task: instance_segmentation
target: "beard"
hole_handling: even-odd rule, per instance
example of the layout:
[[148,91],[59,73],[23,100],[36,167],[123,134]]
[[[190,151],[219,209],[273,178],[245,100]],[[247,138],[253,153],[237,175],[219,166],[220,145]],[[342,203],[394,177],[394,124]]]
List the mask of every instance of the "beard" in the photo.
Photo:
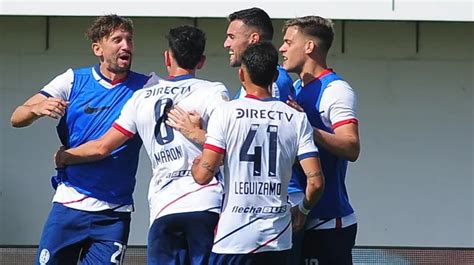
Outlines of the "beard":
[[240,67],[241,65],[241,59],[243,58],[239,57],[237,57],[234,53],[233,58],[234,59],[229,61],[229,66],[232,67]]
[[113,73],[117,74],[121,74],[129,72],[131,67],[132,62],[132,58],[130,56],[129,63],[123,66],[118,65],[117,61],[119,60],[119,57],[117,56],[112,59],[108,60],[107,61],[108,65],[107,70]]

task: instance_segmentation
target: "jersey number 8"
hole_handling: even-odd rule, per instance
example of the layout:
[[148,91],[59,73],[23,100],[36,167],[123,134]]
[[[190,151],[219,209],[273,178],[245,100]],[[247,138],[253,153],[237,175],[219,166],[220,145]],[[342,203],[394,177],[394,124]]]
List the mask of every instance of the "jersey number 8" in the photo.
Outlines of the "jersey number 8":
[[154,108],[155,112],[155,121],[156,123],[154,131],[155,138],[158,144],[163,145],[172,142],[174,139],[174,135],[173,128],[169,126],[165,123],[167,116],[168,111],[172,108],[173,104],[172,99],[168,98],[164,98],[157,101]]

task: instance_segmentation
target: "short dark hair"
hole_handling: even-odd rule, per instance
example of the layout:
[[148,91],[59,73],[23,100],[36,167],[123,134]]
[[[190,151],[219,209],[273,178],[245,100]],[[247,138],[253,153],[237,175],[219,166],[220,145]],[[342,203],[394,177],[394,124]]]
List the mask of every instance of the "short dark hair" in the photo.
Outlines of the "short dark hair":
[[335,33],[334,30],[333,23],[330,19],[326,19],[318,16],[307,16],[293,19],[286,21],[286,22],[283,28],[284,33],[290,27],[295,26],[299,28],[303,34],[308,36],[317,38],[319,41],[319,47],[327,53],[332,45],[334,38]]
[[166,36],[168,40],[168,45],[173,54],[173,58],[177,61],[179,67],[186,69],[193,69],[197,66],[201,59],[204,52],[205,47],[206,43],[206,38],[205,33],[201,30],[193,26],[183,25],[170,29],[168,35]]
[[241,20],[246,26],[256,28],[261,36],[263,40],[271,41],[273,37],[273,31],[274,31],[273,27],[272,22],[268,14],[263,10],[259,8],[253,7],[255,8],[246,9],[234,12],[235,13],[230,14],[228,18],[230,22],[237,20]]
[[110,36],[115,30],[120,29],[130,33],[133,35],[133,31],[134,29],[132,19],[124,18],[114,14],[110,14],[112,15],[108,15],[102,16],[97,18],[91,26],[86,33],[86,36],[94,43],[100,41],[102,38]]
[[276,49],[273,44],[267,41],[264,41],[249,45],[245,52],[243,53],[242,58],[242,64],[247,72],[252,82],[256,85],[263,87],[267,87],[271,85],[277,72],[278,57],[278,53]]

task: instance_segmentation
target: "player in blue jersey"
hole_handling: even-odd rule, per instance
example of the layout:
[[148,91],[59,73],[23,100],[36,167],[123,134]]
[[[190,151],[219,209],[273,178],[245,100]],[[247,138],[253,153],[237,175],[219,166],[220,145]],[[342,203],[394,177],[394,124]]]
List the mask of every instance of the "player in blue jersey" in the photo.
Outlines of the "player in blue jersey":
[[[227,36],[224,42],[224,48],[229,49],[229,65],[232,67],[239,67],[241,63],[241,58],[247,47],[251,44],[261,41],[272,41],[274,31],[271,19],[265,11],[259,8],[253,7],[255,8],[246,9],[234,12],[228,16],[229,24],[226,32]],[[272,96],[279,99],[285,103],[289,94],[290,96],[293,90],[292,79],[282,67],[277,66],[278,72],[278,77],[272,85]],[[240,87],[235,98],[241,98],[245,97],[246,93],[243,87]]]
[[[100,161],[81,165],[69,166],[58,171],[58,175],[52,179],[56,192],[53,199],[53,205],[41,236],[36,264],[77,264],[78,259],[83,264],[120,264],[124,256],[130,228],[130,216],[133,209],[132,195],[135,184],[135,176],[138,164],[138,154],[142,141],[137,137],[126,142],[113,151],[113,155]],[[119,115],[122,108],[135,91],[143,87],[149,77],[130,71],[133,52],[133,25],[131,20],[114,15],[98,17],[86,33],[91,42],[94,55],[99,58],[99,64],[94,66],[68,70],[55,78],[37,94],[33,96],[15,110],[11,118],[13,127],[27,126],[40,117],[46,116],[57,119],[62,116],[57,128],[62,144],[67,147],[75,147],[85,142],[98,138],[107,131]]]
[[173,121],[167,120],[171,107],[184,111],[195,110],[202,121],[205,130],[210,115],[218,106],[229,100],[228,91],[222,83],[195,78],[195,72],[203,66],[205,59],[203,54],[206,41],[204,32],[197,28],[189,26],[181,26],[170,29],[168,36],[168,48],[165,52],[165,63],[170,76],[166,79],[162,79],[152,86],[147,86],[135,93],[125,105],[119,117],[107,133],[99,139],[74,148],[59,152],[56,156],[58,164],[73,164],[99,160],[107,156],[118,146],[131,139],[142,137],[144,146],[151,161],[153,173],[150,183],[148,197],[150,208],[150,228],[148,236],[148,263],[162,265],[191,264],[196,265],[207,264],[214,237],[214,230],[218,220],[222,198],[222,185],[215,177],[209,185],[201,186],[195,182],[191,174],[192,161],[202,151],[202,146],[196,144],[168,125]]
[[[360,148],[358,129],[358,122],[355,111],[356,103],[355,93],[348,83],[327,67],[326,58],[334,37],[334,28],[330,20],[315,16],[308,16],[287,21],[284,27],[284,38],[280,51],[283,57],[283,66],[287,71],[297,73],[300,78],[295,84],[296,101],[289,100],[290,105],[306,113],[310,122],[314,129],[314,139],[319,149],[322,168],[325,178],[325,191],[319,203],[312,209],[307,221],[304,239],[302,264],[336,264],[341,265],[352,264],[352,257],[351,252],[355,242],[357,227],[354,211],[350,204],[345,184],[345,179],[348,161],[355,162],[359,156]],[[299,173],[299,186],[304,188],[303,175],[300,168]]]

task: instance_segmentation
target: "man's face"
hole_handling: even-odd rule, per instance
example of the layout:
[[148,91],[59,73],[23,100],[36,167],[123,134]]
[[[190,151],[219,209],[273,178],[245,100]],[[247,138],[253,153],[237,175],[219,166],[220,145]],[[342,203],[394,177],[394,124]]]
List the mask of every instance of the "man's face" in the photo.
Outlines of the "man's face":
[[116,74],[125,73],[129,71],[131,66],[132,61],[133,47],[133,35],[129,32],[125,31],[121,29],[116,29],[112,34],[108,36],[101,39],[97,44],[98,45],[97,50],[95,54],[103,59],[102,63],[106,66],[107,70],[111,72]]
[[233,20],[229,25],[226,32],[227,36],[224,43],[224,48],[229,49],[229,65],[232,67],[236,67],[240,66],[242,54],[243,54],[251,42],[252,40],[251,36],[253,31],[249,28],[240,20]]
[[298,27],[292,26],[288,27],[283,38],[283,43],[279,50],[281,52],[283,59],[283,67],[289,72],[294,72],[299,74],[302,70],[305,63],[306,55],[305,51],[305,47],[307,40],[304,35],[300,32]]

